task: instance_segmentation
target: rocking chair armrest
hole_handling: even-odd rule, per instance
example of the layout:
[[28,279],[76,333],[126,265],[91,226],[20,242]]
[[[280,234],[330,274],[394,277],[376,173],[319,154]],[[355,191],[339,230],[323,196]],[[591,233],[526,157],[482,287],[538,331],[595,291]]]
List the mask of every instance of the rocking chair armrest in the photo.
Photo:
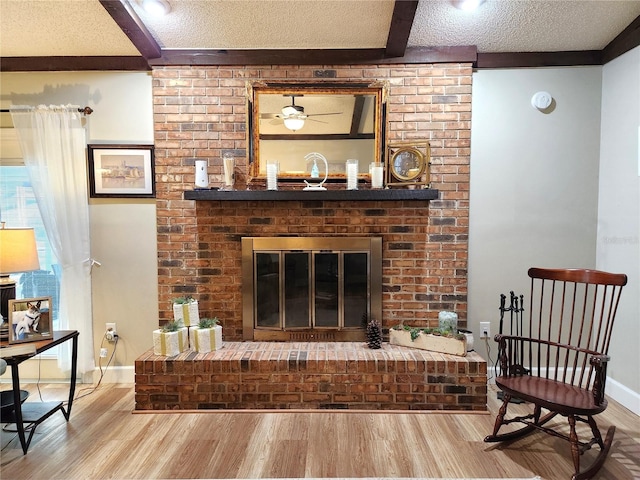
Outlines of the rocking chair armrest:
[[594,401],[597,405],[601,405],[604,400],[606,381],[606,376],[607,364],[610,359],[608,355],[599,354],[591,356],[589,361],[595,370],[595,376],[591,391]]
[[591,364],[595,369],[603,367],[606,363],[610,361],[610,356],[608,355],[598,354],[600,355],[595,355],[591,356],[590,360],[590,366]]

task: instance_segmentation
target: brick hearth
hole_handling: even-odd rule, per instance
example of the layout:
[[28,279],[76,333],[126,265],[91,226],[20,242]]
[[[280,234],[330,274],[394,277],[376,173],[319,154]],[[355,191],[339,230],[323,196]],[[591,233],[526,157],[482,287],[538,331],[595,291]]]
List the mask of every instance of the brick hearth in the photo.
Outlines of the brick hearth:
[[206,354],[198,354],[191,350],[174,357],[157,356],[150,350],[135,361],[135,410],[206,409],[305,409],[450,410],[485,411],[487,402],[487,362],[474,352],[462,357],[384,344],[382,349],[372,350],[360,342],[225,342],[223,349]]

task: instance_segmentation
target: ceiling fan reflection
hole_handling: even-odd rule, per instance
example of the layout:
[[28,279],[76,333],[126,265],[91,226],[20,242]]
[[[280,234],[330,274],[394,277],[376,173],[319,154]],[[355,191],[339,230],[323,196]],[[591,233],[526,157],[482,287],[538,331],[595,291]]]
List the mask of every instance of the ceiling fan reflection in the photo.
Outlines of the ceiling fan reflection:
[[269,123],[273,125],[283,124],[289,129],[295,131],[301,128],[306,120],[314,121],[320,123],[329,123],[318,119],[308,118],[314,116],[338,115],[344,112],[333,112],[310,114],[306,114],[303,106],[295,104],[295,98],[305,96],[303,95],[295,95],[283,95],[286,96],[290,96],[292,100],[292,103],[282,108],[281,113],[265,113],[260,115],[260,119],[272,119]]

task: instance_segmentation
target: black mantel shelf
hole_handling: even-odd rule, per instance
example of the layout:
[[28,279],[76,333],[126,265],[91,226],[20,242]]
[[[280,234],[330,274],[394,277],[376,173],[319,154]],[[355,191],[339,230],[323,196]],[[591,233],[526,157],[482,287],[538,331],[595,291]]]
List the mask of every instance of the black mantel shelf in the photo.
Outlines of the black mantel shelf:
[[275,191],[265,190],[237,190],[231,191],[209,190],[193,190],[184,192],[184,199],[188,200],[221,201],[350,201],[394,201],[433,200],[438,199],[439,191],[435,189],[411,189],[397,188],[375,190],[369,189],[347,190],[306,191],[302,190],[279,190]]

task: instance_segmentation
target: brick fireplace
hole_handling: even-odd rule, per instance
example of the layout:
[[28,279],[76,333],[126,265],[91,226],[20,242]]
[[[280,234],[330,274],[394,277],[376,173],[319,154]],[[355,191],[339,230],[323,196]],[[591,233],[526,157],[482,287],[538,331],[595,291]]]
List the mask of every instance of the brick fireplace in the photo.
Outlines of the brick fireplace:
[[[402,321],[415,326],[435,326],[440,310],[456,311],[463,327],[466,321],[467,293],[468,213],[472,65],[468,64],[408,64],[404,65],[183,67],[153,68],[153,81],[157,208],[159,307],[161,325],[171,317],[171,300],[177,296],[192,295],[199,300],[201,316],[218,316],[223,326],[225,341],[241,341],[243,325],[241,242],[242,237],[280,236],[355,237],[375,236],[382,238],[382,325],[388,328]],[[431,148],[431,187],[439,191],[439,198],[430,201],[374,200],[354,202],[323,200],[260,201],[185,200],[183,192],[194,189],[194,161],[206,158],[211,176],[222,174],[222,152],[231,151],[237,159],[236,189],[246,189],[247,153],[248,146],[246,82],[257,80],[313,81],[313,72],[319,68],[335,70],[339,81],[389,81],[385,141],[429,141]]]
[[[226,340],[242,339],[241,238],[245,236],[381,236],[383,241],[383,326],[388,327],[402,320],[424,326],[435,326],[439,310],[452,310],[458,313],[462,323],[466,321],[467,297],[468,207],[472,64],[398,65],[215,67],[173,67],[153,68],[153,79],[157,204],[159,307],[161,325],[171,317],[171,298],[187,294],[198,298],[202,314],[221,317]],[[389,81],[386,130],[387,141],[429,140],[431,147],[432,188],[439,190],[439,199],[428,202],[396,201],[365,201],[361,202],[303,201],[280,202],[260,201],[233,202],[184,200],[184,191],[194,189],[194,160],[208,159],[212,176],[222,173],[221,155],[225,151],[233,151],[238,163],[236,188],[245,189],[248,143],[246,81],[279,79],[313,81],[313,70],[332,68],[341,81]]]

